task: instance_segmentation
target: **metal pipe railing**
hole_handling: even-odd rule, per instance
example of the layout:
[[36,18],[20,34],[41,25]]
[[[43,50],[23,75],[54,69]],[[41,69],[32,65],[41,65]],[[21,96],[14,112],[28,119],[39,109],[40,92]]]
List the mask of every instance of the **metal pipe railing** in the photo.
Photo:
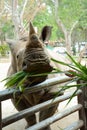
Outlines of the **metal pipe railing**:
[[82,105],[80,104],[73,106],[72,107],[65,110],[57,114],[53,115],[53,116],[46,119],[45,120],[38,123],[32,126],[25,130],[38,130],[52,124],[53,123],[71,114],[72,113],[73,113],[81,109],[82,107]]
[[[26,88],[24,92],[23,93],[28,93],[37,92],[39,90],[45,89],[45,88],[49,87],[50,88],[54,85],[55,85],[67,82],[71,80],[72,79],[66,76],[63,76],[59,78],[60,77],[58,77],[50,79],[48,79],[45,81],[37,85],[30,87]],[[0,101],[2,101],[12,98],[14,93],[15,93],[15,96],[17,96],[21,94],[22,94],[22,92],[20,92],[19,90],[11,89],[7,90],[9,89],[1,91],[0,92]]]
[[[49,107],[50,106],[52,106],[56,104],[57,103],[59,103],[68,99],[72,96],[72,93],[65,94],[56,98],[55,99],[55,100],[52,99],[45,102],[32,107],[19,112],[17,114],[13,114],[12,116],[7,117],[3,119],[2,118],[1,102],[5,100],[13,98],[15,92],[15,96],[17,96],[22,94],[19,90],[11,89],[10,90],[6,89],[6,90],[0,92],[0,130],[2,130],[2,127],[4,127],[10,124],[27,116],[27,114],[31,116],[33,114],[41,110],[43,110]],[[47,125],[49,125],[58,120],[59,120],[64,117],[67,116],[72,113],[76,111],[80,111],[80,113],[82,113],[81,109],[85,110],[83,108],[84,104],[83,103],[79,101],[79,104],[60,113],[42,121],[35,125],[27,129],[28,130],[37,130],[41,128],[43,128]],[[36,92],[40,90],[53,87],[55,85],[61,84],[64,83],[71,81],[72,78],[70,78],[66,76],[61,76],[63,77],[58,77],[50,79],[47,80],[39,84],[25,89],[25,92],[24,90],[23,94],[35,92]],[[82,91],[79,90],[76,94],[76,96],[80,97],[81,94],[82,96]],[[82,125],[79,126],[78,124],[78,122],[76,127],[81,128],[79,127],[84,126],[83,125],[82,121],[80,124]],[[75,129],[70,129],[73,130],[77,130]],[[65,128],[68,129],[68,128],[69,127]],[[86,130],[85,128],[84,130]],[[81,118],[80,119],[81,121]],[[84,123],[84,120],[83,121]]]
[[[68,93],[70,94],[67,94],[57,97],[54,99],[49,100],[43,103],[39,104],[27,109],[21,111],[16,114],[13,115],[3,119],[2,122],[2,126],[4,127],[12,123],[25,117],[28,115],[30,116],[35,113],[41,110],[43,110],[47,108],[49,108],[49,106],[53,106],[57,103],[59,103],[68,99],[72,96],[73,93]],[[83,92],[79,91],[75,94],[78,95],[82,93]]]

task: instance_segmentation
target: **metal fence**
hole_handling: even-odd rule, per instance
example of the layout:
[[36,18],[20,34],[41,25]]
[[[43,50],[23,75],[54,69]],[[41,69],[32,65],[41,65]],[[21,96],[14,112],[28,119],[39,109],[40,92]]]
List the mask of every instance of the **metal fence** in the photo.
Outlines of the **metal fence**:
[[[73,124],[72,124],[63,130],[79,130],[77,129],[83,130],[87,130],[87,103],[86,99],[87,95],[86,87],[83,89],[78,91],[76,94],[78,100],[78,104],[61,112],[57,113],[50,117],[30,127],[25,130],[38,130],[47,126],[67,116],[77,111],[78,111],[79,115],[79,120],[75,122],[73,120]],[[0,91],[0,130],[2,130],[2,128],[6,126],[23,118],[26,117],[27,114],[31,116],[33,114],[40,111],[41,110],[43,110],[47,108],[51,105],[55,105],[57,103],[63,102],[71,97],[72,93],[65,94],[56,98],[55,98],[54,102],[53,99],[47,101],[40,104],[36,105],[32,107],[21,111],[16,114],[14,114],[3,119],[2,118],[2,101],[4,101],[13,97],[15,90],[15,96],[21,95],[21,92],[17,90],[11,89],[12,90],[8,90]],[[66,77],[60,77],[49,79],[42,83],[34,86],[25,90],[24,93],[30,93],[35,92],[42,89],[49,87],[52,87],[54,85],[67,82],[71,80],[70,78]]]

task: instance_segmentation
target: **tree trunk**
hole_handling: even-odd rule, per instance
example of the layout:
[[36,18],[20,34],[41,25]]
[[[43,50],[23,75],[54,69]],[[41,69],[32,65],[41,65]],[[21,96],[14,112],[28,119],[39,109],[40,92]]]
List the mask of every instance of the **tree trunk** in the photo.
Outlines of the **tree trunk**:
[[75,21],[70,30],[71,31],[66,30],[68,29],[66,28],[61,20],[58,15],[58,9],[59,3],[58,2],[60,1],[56,0],[55,1],[55,17],[57,24],[60,28],[64,35],[65,39],[66,49],[69,54],[72,55],[72,51],[71,44],[72,44],[71,35],[74,29],[78,23],[78,21]]
[[72,54],[71,41],[71,36],[69,32],[67,31],[64,36],[65,36],[65,39],[66,49],[69,54],[72,55]]
[[18,5],[18,0],[12,0],[12,18],[15,29],[16,40],[17,39],[21,39],[19,38],[23,37],[23,33],[25,35],[27,35],[27,31],[24,29],[23,24],[23,16],[25,5],[26,7],[27,0],[25,2],[24,7],[22,13],[23,14],[19,14],[17,7]]

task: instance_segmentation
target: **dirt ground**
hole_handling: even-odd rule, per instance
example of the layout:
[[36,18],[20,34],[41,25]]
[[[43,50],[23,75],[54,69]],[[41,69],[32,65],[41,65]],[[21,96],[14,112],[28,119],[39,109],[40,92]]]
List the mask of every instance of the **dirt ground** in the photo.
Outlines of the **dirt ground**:
[[[74,121],[78,120],[78,114],[76,111],[75,113],[70,115],[67,117],[66,117],[61,120],[57,121],[57,122],[52,124],[51,126],[52,130],[60,130],[60,128],[62,129],[69,125],[70,124]],[[5,100],[7,101],[3,101],[2,104],[2,116],[3,118],[13,114],[17,112],[17,110],[16,110],[11,102],[11,100]],[[26,125],[26,123],[25,119],[23,119],[21,120],[16,122],[8,126],[3,128],[3,130],[24,130]],[[9,60],[5,60],[7,61],[0,61],[0,81],[6,77],[7,71],[10,64]],[[65,101],[61,103],[60,104],[58,108],[59,113],[61,111],[62,111],[67,108],[71,107],[76,104],[77,104],[77,101],[76,96],[69,104],[66,108],[65,106],[66,106],[67,101]],[[0,91],[3,91],[1,90],[5,89],[4,84],[3,82],[0,82]]]

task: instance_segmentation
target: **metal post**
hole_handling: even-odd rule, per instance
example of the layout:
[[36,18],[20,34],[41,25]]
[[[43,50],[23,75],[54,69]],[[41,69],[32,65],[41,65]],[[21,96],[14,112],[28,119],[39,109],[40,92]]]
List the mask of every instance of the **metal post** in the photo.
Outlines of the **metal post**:
[[0,103],[0,130],[2,130],[2,112],[1,105],[1,101]]
[[[82,130],[87,130],[87,85],[86,87],[82,87],[81,91],[82,89],[82,94],[78,95],[78,102],[80,105],[81,103],[83,107],[82,108],[79,112],[79,119],[82,120],[83,120],[84,124],[85,125],[81,128],[79,129]],[[78,82],[81,83],[82,83],[82,81]]]
[[87,130],[87,86],[86,86],[82,88],[83,97],[84,101],[84,105],[83,105],[85,113],[85,130]]

